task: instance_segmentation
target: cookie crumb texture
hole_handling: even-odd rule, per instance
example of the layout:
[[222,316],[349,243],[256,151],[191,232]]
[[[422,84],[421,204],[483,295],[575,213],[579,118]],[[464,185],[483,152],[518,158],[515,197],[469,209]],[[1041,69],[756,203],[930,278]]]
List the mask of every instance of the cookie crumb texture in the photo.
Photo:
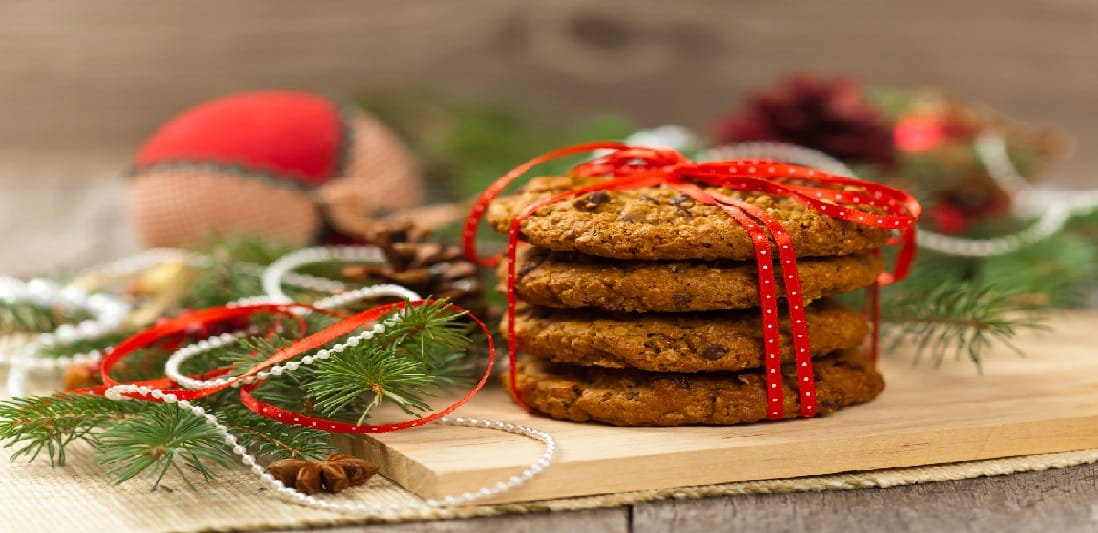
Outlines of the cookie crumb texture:
[[[573,253],[551,252],[545,248],[523,247],[516,256],[516,295],[527,303],[556,308],[582,308],[591,307],[617,311],[642,312],[680,312],[743,309],[760,306],[757,267],[754,262],[696,262],[684,261],[664,262],[607,260]],[[871,253],[827,258],[808,258],[797,261],[803,296],[808,301],[825,296],[852,291],[872,284],[883,269],[882,260]],[[505,292],[506,265],[502,265],[499,274],[501,292]],[[778,274],[778,297],[786,295],[780,268]]]
[[[656,372],[736,371],[761,367],[764,360],[763,329],[759,310],[681,314],[653,313],[639,315],[582,310],[559,310],[525,307],[516,316],[515,335],[521,350],[531,356],[552,361],[610,368],[634,368]],[[827,354],[837,350],[859,347],[868,332],[868,326],[861,316],[830,300],[821,300],[805,308],[812,354]],[[782,362],[793,362],[789,321],[783,310],[781,326]]]
[[[691,374],[661,374],[632,370],[605,369],[550,363],[538,360],[522,360],[517,366],[517,393],[527,404],[552,418],[580,422],[594,421],[617,426],[729,425],[759,421],[766,418],[765,378],[761,372]],[[851,350],[820,360],[814,363],[819,415],[826,415],[847,406],[868,401],[880,394],[884,387],[883,379],[869,360],[859,352]],[[784,405],[786,418],[796,418],[800,412],[795,373],[784,374]]]
[[[556,251],[570,251],[616,259],[667,260],[746,260],[755,258],[751,237],[743,228],[718,207],[701,204],[671,188],[661,186],[621,191],[598,191],[540,208],[521,223],[522,237],[530,243]],[[704,186],[708,190],[736,198],[763,209],[788,232],[798,256],[828,256],[852,254],[883,246],[890,235],[888,231],[839,220],[820,214],[789,198]],[[599,178],[552,177],[532,179],[518,194],[498,198],[490,204],[485,218],[496,231],[507,233],[512,219],[524,208],[563,192],[598,182]]]

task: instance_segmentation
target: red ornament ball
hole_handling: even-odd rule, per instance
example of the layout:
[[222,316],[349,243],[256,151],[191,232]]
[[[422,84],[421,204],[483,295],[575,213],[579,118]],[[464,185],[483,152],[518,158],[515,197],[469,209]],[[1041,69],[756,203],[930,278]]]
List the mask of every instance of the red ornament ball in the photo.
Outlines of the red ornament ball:
[[198,239],[208,232],[260,234],[302,246],[317,239],[327,229],[320,198],[338,191],[338,196],[354,195],[357,205],[380,211],[416,205],[422,200],[424,185],[418,167],[400,139],[384,125],[359,110],[339,105],[326,97],[304,92],[271,90],[235,94],[206,102],[184,111],[163,125],[148,139],[135,156],[132,179],[128,185],[131,215],[140,240],[147,246],[178,246]]

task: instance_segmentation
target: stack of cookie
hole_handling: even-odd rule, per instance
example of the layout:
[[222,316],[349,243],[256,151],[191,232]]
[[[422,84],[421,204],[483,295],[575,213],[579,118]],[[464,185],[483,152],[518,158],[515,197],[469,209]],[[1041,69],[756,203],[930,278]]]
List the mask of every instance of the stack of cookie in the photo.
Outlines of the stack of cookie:
[[[530,244],[517,251],[515,293],[521,303],[514,319],[517,347],[528,356],[518,363],[516,393],[528,405],[554,418],[628,426],[745,423],[767,418],[763,339],[756,263],[750,235],[720,208],[700,204],[666,186],[620,191],[598,191],[539,209],[521,223],[521,236]],[[818,214],[787,198],[722,190],[726,194],[760,207],[782,224],[793,240],[806,308],[819,415],[874,398],[883,388],[883,380],[860,348],[869,330],[862,316],[825,297],[871,285],[883,267],[872,251],[887,241],[888,232],[837,220]],[[493,201],[486,218],[496,231],[506,232],[513,217],[528,205],[593,182],[588,178],[535,178],[520,193]],[[785,417],[797,417],[799,404],[787,319],[779,325],[782,333]]]

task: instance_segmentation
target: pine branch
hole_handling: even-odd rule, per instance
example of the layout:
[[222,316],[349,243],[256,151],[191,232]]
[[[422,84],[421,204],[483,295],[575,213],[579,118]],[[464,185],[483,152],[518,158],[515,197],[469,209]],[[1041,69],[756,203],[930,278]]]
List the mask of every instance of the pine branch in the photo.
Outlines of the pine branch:
[[19,446],[11,456],[12,460],[25,456],[32,462],[45,448],[52,464],[65,465],[65,447],[76,440],[95,443],[96,439],[92,430],[110,425],[127,416],[143,412],[151,405],[145,402],[117,402],[99,396],[70,394],[59,394],[52,396],[45,396],[16,398],[0,403],[0,441],[7,448]]
[[23,301],[14,302],[0,299],[0,334],[23,333],[40,333],[52,331],[62,324],[77,322],[90,318],[88,313],[79,309],[71,310],[66,310],[64,315],[58,308],[44,307]]
[[462,361],[471,343],[469,336],[470,326],[462,313],[455,313],[442,302],[401,310],[402,319],[394,324],[385,317],[381,320],[388,324],[385,332],[377,335],[369,342],[347,347],[340,353],[332,353],[331,358],[314,363],[313,379],[305,385],[305,391],[315,399],[314,408],[328,416],[346,416],[357,414],[357,423],[362,423],[374,409],[387,399],[407,413],[417,415],[430,410],[427,398],[435,396],[436,389],[458,384],[470,367]]
[[12,302],[0,300],[0,334],[23,333],[40,333],[49,331],[57,327],[60,322],[54,312],[26,302]]
[[1024,329],[1046,329],[1042,317],[1034,314],[1034,308],[1019,298],[1019,292],[1002,290],[993,285],[972,285],[965,283],[948,283],[926,290],[897,289],[901,291],[891,303],[882,306],[882,319],[886,327],[884,333],[893,348],[904,343],[913,343],[916,348],[916,364],[929,350],[936,365],[940,365],[949,351],[959,360],[966,355],[982,373],[982,362],[987,350],[998,343],[1024,356],[1010,341],[1018,331]]
[[[205,242],[193,249],[205,254],[213,260],[212,264],[197,271],[196,276],[179,304],[184,308],[197,309],[218,306],[245,297],[263,294],[261,279],[263,268],[295,249],[291,246],[254,236],[241,235],[229,237],[218,235],[210,235]],[[318,264],[305,266],[299,272],[326,277],[340,277],[340,264]],[[285,291],[296,301],[309,303],[319,295],[286,286]]]
[[152,490],[156,489],[169,469],[177,471],[188,485],[194,489],[183,466],[199,474],[207,481],[216,475],[208,463],[225,466],[231,462],[232,456],[219,433],[205,423],[204,419],[190,412],[168,404],[153,404],[152,408],[137,416],[126,419],[116,424],[100,436],[95,461],[111,467],[110,474],[116,477],[115,483],[127,481],[146,471],[154,478]]
[[37,353],[40,358],[60,358],[71,357],[77,354],[88,353],[96,350],[103,352],[127,338],[132,332],[114,333],[104,335],[94,339],[85,339],[65,344],[53,344],[40,349]]
[[1044,307],[1060,307],[1085,304],[1088,291],[1083,289],[1098,277],[1098,247],[1093,241],[1065,232],[1060,232],[1044,240],[1022,248],[1009,254],[988,258],[979,265],[978,281],[1010,288],[1032,304]]
[[413,414],[430,410],[424,397],[434,395],[428,390],[436,381],[434,377],[424,372],[422,365],[411,360],[398,357],[388,348],[379,347],[361,351],[349,356],[337,357],[317,366],[315,382],[308,384],[307,389],[316,399],[315,406],[321,413],[332,415],[344,409],[364,395],[372,395],[372,399],[358,419],[358,423],[364,421],[370,411],[380,405],[386,398],[390,399],[406,412]]
[[330,443],[330,435],[324,431],[281,423],[256,414],[238,404],[218,411],[218,418],[238,438],[239,442],[258,457],[269,459],[299,458],[304,459],[320,459],[334,451],[334,447]]

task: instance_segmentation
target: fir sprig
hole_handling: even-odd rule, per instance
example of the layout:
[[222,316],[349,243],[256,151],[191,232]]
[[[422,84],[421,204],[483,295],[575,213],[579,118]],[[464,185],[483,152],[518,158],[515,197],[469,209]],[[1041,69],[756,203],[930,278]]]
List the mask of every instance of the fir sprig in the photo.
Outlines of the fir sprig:
[[45,358],[61,358],[70,357],[74,354],[96,351],[105,352],[111,347],[117,344],[129,336],[133,332],[116,332],[114,333],[108,333],[93,339],[82,339],[67,343],[50,344],[39,349],[36,353],[38,357]]
[[35,305],[28,302],[11,302],[0,299],[0,334],[23,333],[40,333],[49,331],[55,328],[61,323],[60,319],[53,310]]
[[1034,309],[1021,298],[1018,291],[1001,289],[994,285],[975,285],[964,283],[949,283],[923,290],[900,289],[900,294],[882,307],[882,320],[886,326],[884,332],[893,348],[902,343],[914,344],[916,364],[928,351],[936,364],[940,364],[949,352],[958,360],[967,355],[981,373],[984,354],[995,342],[1022,354],[1010,341],[1018,331],[1024,329],[1041,329],[1045,328],[1040,316],[1033,313]]
[[346,347],[342,352],[332,354],[330,359],[315,362],[313,378],[305,387],[306,392],[315,399],[314,407],[321,413],[330,416],[347,415],[349,410],[357,410],[357,423],[362,423],[379,404],[388,399],[408,414],[418,415],[429,410],[427,398],[434,396],[437,389],[459,383],[470,367],[461,362],[471,342],[469,334],[471,328],[463,313],[454,312],[444,301],[403,309],[399,321],[382,318],[387,328],[368,342]]
[[0,403],[0,440],[6,448],[16,447],[11,460],[25,457],[32,461],[45,449],[52,465],[64,465],[66,459],[65,448],[73,442],[82,441],[94,443],[96,439],[93,430],[109,425],[131,415],[143,412],[151,405],[145,402],[116,402],[100,396],[74,394],[60,394],[52,396],[14,398]]
[[333,452],[334,448],[330,442],[330,435],[324,431],[292,425],[288,425],[256,414],[238,404],[217,411],[218,419],[238,438],[239,443],[249,449],[251,453],[262,459],[273,458],[288,458],[319,459]]
[[148,470],[154,479],[152,489],[156,489],[169,469],[177,471],[186,483],[193,488],[184,467],[200,474],[205,481],[215,476],[210,463],[227,467],[232,457],[226,453],[224,439],[216,430],[206,424],[203,418],[170,404],[154,404],[147,413],[126,419],[112,426],[98,440],[98,449],[94,460],[111,468],[110,473],[115,476],[117,484],[129,480]]

